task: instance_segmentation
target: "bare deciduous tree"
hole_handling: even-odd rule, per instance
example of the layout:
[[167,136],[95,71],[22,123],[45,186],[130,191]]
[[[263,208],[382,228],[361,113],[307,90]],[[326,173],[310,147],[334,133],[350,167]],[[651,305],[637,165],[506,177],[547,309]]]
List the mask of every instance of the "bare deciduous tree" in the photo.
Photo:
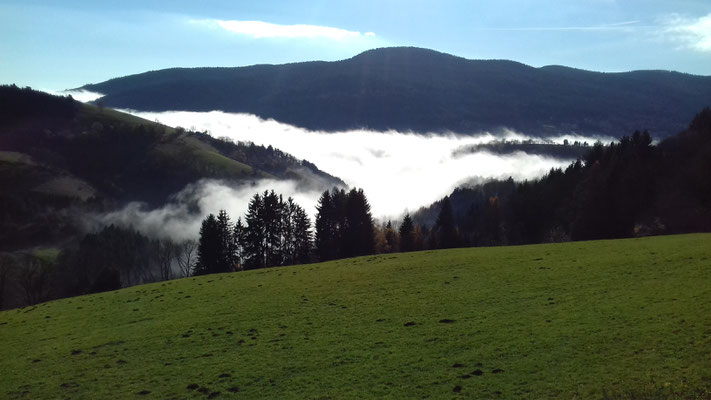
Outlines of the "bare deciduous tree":
[[5,291],[7,286],[10,279],[10,272],[14,265],[14,261],[12,257],[8,254],[0,254],[0,310],[4,308]]
[[164,281],[172,279],[172,263],[177,251],[176,245],[168,239],[163,239],[158,242],[157,251],[157,256],[158,264],[160,271],[160,279]]
[[197,255],[196,251],[197,247],[197,242],[193,240],[189,240],[179,244],[177,247],[176,258],[180,271],[183,277],[187,277],[191,275],[192,271],[197,260]]
[[47,300],[49,296],[49,284],[51,269],[50,264],[36,257],[28,256],[24,258],[19,275],[19,284],[24,292],[27,303],[31,305]]

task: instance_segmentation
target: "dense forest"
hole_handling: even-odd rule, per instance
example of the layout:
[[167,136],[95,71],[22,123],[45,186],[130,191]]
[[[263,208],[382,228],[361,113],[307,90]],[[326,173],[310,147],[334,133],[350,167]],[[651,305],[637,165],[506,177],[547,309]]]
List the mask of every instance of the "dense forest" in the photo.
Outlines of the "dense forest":
[[258,65],[234,68],[177,68],[148,72],[84,86],[84,89],[104,94],[100,101],[108,106],[146,111],[205,111],[218,110],[253,114],[312,130],[338,131],[361,128],[382,131],[391,129],[421,133],[440,132],[476,133],[507,128],[542,137],[571,132],[589,136],[600,135],[619,137],[621,133],[646,128],[660,139],[680,132],[699,109],[707,105],[711,94],[711,78],[666,71],[640,71],[620,73],[601,73],[556,66],[537,68],[506,60],[470,60],[426,49],[398,47],[370,50],[349,59],[335,62],[310,62],[280,65]]

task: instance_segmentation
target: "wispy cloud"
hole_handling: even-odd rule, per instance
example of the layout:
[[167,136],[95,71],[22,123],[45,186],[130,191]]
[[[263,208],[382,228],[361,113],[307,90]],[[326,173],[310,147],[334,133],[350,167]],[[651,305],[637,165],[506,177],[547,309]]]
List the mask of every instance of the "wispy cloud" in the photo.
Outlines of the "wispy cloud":
[[711,52],[711,14],[696,18],[685,17],[677,14],[673,14],[663,19],[662,23],[665,28],[661,31],[665,37],[681,44],[682,47],[691,49],[701,52]]
[[287,38],[291,39],[302,38],[322,38],[334,40],[338,40],[355,39],[363,37],[372,37],[376,36],[374,32],[368,32],[362,33],[358,31],[351,31],[339,28],[325,26],[301,24],[289,25],[283,25],[259,21],[223,20],[199,20],[190,22],[216,26],[233,33],[249,36],[257,39],[268,38]]
[[652,27],[645,25],[640,25],[641,21],[635,20],[621,22],[600,25],[580,26],[542,26],[520,27],[482,28],[478,30],[505,31],[594,31],[607,32],[611,31],[624,32],[631,32],[635,30],[650,28]]

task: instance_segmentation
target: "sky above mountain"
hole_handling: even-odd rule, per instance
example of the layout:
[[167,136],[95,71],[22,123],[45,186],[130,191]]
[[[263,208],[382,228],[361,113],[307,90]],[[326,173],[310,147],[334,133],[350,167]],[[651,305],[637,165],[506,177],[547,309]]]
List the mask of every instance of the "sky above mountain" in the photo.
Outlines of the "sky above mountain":
[[601,71],[625,71],[643,69],[664,69],[711,76],[711,3],[707,0],[584,0],[400,1],[242,1],[126,0],[120,1],[0,0],[0,82],[53,90],[71,88],[120,76],[168,67],[229,66],[321,60],[329,61],[348,58],[368,49],[392,46],[411,46],[424,47],[473,59],[511,59],[535,66],[556,64]]

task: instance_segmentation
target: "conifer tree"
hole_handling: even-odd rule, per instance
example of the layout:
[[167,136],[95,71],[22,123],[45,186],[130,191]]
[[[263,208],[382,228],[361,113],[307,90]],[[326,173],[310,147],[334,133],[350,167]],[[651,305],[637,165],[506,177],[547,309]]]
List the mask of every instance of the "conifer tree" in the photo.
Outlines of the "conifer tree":
[[414,243],[414,228],[412,219],[409,213],[405,215],[399,229],[400,241],[400,251],[405,252],[413,251]]
[[214,269],[218,262],[220,250],[219,227],[214,214],[209,214],[202,222],[198,247],[198,260],[195,269],[194,275],[204,275],[214,272]]
[[245,246],[246,234],[246,228],[243,224],[240,216],[234,225],[233,234],[234,254],[234,258],[236,269],[240,270],[244,269]]
[[252,198],[248,206],[248,210],[245,219],[247,225],[244,234],[245,269],[261,268],[266,266],[266,249],[267,243],[266,234],[267,236],[266,228],[263,222],[263,213],[264,203],[262,197],[257,193]]
[[294,231],[293,245],[294,255],[294,259],[296,263],[306,263],[310,261],[310,257],[312,244],[311,222],[305,210],[296,204],[293,221]]
[[436,222],[434,229],[436,240],[436,244],[437,248],[452,248],[458,246],[457,233],[453,211],[449,197],[445,197],[442,202],[441,209]]
[[218,233],[219,246],[217,263],[212,272],[222,273],[220,272],[229,272],[234,270],[235,260],[235,249],[233,231],[233,227],[229,217],[225,210],[220,210],[217,217]]

